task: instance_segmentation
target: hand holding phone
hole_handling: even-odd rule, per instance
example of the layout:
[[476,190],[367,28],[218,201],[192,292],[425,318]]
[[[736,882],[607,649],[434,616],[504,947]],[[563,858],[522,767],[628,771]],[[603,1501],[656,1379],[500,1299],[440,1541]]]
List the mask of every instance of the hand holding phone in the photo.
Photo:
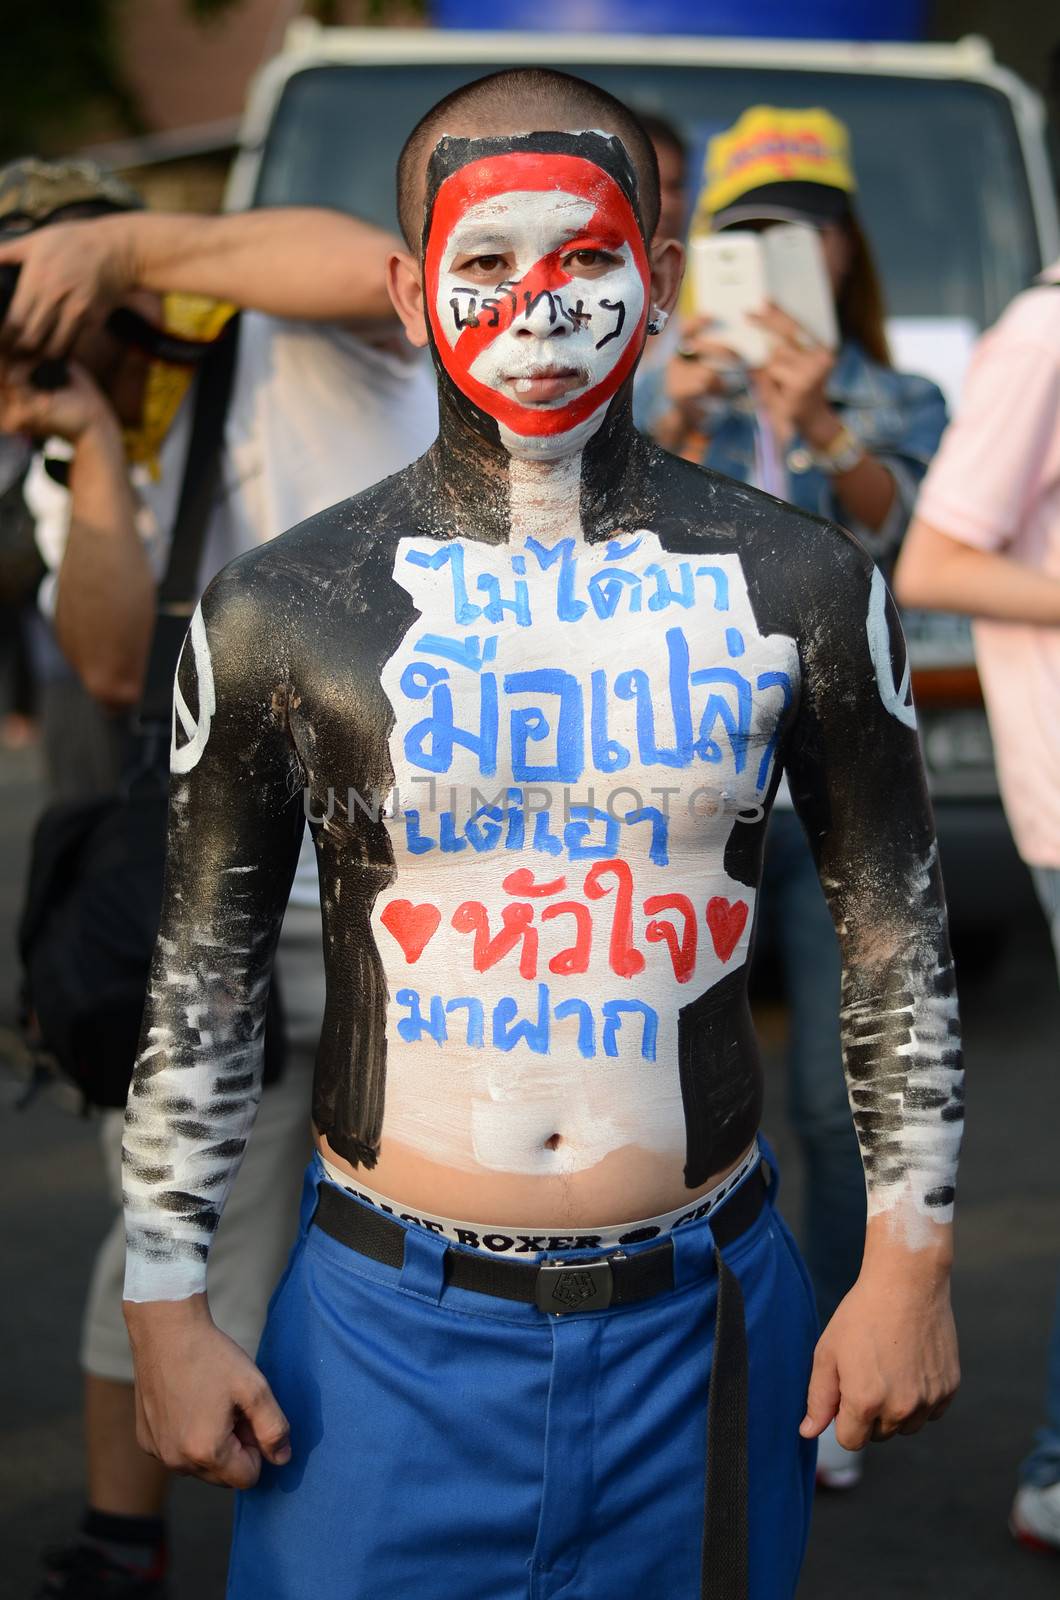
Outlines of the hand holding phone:
[[712,318],[716,339],[734,350],[750,369],[765,366],[772,348],[769,332],[751,319],[771,302],[792,318],[813,342],[834,351],[839,343],[833,296],[817,231],[803,223],[779,224],[760,232],[730,230],[691,241],[690,267],[697,314]]

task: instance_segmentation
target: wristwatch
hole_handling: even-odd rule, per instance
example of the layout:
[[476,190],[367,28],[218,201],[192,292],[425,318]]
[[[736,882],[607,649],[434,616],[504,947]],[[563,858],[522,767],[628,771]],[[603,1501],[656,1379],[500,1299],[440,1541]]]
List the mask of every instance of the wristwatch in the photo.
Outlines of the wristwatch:
[[814,465],[828,476],[838,476],[853,470],[866,456],[865,446],[845,424],[841,424],[837,433],[823,450],[809,450],[808,454]]

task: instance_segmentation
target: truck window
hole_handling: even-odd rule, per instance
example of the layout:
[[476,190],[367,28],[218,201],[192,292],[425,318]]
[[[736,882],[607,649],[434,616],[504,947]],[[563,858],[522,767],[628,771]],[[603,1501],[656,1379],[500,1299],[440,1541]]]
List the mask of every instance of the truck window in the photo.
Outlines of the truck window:
[[[1042,266],[1021,152],[1010,106],[1003,94],[986,85],[956,80],[776,69],[603,66],[573,61],[563,63],[640,110],[662,112],[677,125],[700,160],[706,139],[756,101],[792,107],[822,104],[849,124],[860,187],[859,205],[884,281],[892,316],[963,318],[983,328]],[[266,140],[254,204],[313,203],[344,209],[386,226],[396,227],[392,176],[402,140],[420,115],[448,91],[493,69],[486,64],[359,66],[337,63],[298,71],[285,85]]]

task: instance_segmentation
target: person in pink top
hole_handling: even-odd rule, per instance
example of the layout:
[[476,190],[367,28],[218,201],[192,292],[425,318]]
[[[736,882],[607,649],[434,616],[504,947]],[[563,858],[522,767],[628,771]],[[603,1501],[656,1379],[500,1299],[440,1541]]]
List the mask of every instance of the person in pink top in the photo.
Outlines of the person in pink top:
[[[1060,963],[1060,262],[1055,262],[1030,289],[1018,296],[977,347],[956,420],[950,426],[924,482],[895,576],[895,593],[903,605],[965,613],[973,617],[977,661],[993,738],[1004,805],[1019,852],[1032,871]],[[1060,1297],[1050,1345],[1046,1419],[1033,1452],[1023,1463],[1009,1525],[1018,1539],[1033,1546],[1060,1551]]]

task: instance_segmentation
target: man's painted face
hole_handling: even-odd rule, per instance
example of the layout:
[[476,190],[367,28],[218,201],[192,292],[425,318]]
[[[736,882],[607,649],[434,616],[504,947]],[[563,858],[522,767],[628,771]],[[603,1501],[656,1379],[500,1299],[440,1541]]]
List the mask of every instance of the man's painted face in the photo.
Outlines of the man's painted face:
[[503,443],[516,455],[554,457],[578,448],[599,424],[605,407],[632,370],[642,348],[648,312],[650,269],[633,205],[614,178],[591,160],[575,155],[524,150],[473,160],[444,179],[435,197],[425,251],[425,287],[428,314],[439,359],[452,382],[473,405],[497,421]]

